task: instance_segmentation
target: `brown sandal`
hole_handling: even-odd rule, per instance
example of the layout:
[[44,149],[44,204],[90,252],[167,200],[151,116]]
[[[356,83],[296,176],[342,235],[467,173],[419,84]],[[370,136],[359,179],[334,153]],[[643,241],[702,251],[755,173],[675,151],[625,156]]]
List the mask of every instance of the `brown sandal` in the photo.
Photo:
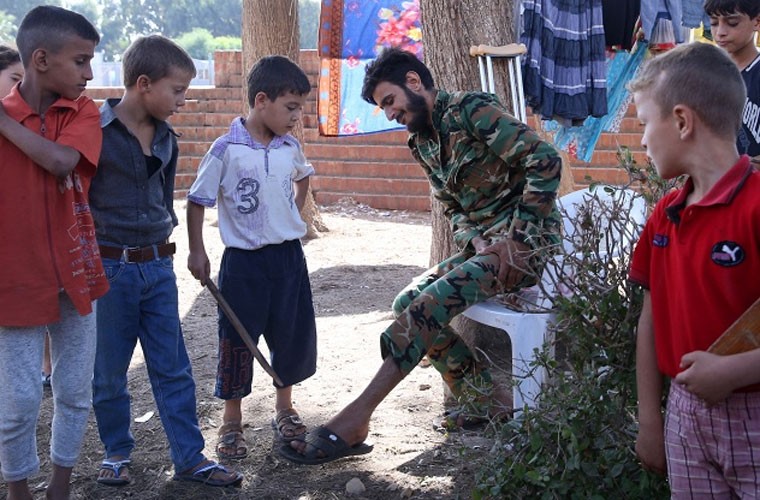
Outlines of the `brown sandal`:
[[[247,457],[248,451],[241,423],[237,422],[229,422],[222,425],[218,432],[219,438],[216,447],[216,451],[217,455],[220,460],[239,460]],[[229,453],[224,450],[234,450],[234,453]]]
[[277,432],[278,438],[285,442],[289,442],[295,439],[298,439],[306,434],[307,428],[294,408],[289,408],[278,411],[272,422],[272,426]]

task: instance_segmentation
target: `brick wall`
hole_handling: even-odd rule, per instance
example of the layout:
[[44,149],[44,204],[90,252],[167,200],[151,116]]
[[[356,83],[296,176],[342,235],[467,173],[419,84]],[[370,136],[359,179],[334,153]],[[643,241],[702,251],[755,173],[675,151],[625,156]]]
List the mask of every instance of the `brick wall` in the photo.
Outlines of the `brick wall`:
[[[331,204],[347,196],[378,209],[429,210],[429,186],[420,168],[412,158],[406,146],[406,133],[402,131],[347,137],[322,137],[318,134],[316,111],[316,88],[308,98],[303,118],[304,150],[317,172],[311,183],[317,204]],[[245,100],[243,86],[242,56],[239,51],[220,51],[215,53],[215,87],[192,88],[188,91],[186,106],[169,121],[181,136],[179,140],[180,154],[176,184],[176,197],[184,197],[195,176],[200,161],[214,139],[226,132],[232,120],[244,112]],[[596,181],[617,183],[626,181],[626,176],[617,165],[615,153],[618,144],[630,146],[637,160],[644,161],[644,154],[640,146],[640,127],[631,108],[622,125],[620,134],[602,134],[590,163],[573,161],[572,168],[576,185],[588,184],[587,175]],[[315,50],[303,50],[301,54],[301,65],[315,87],[320,63]],[[123,95],[123,88],[88,88],[87,94],[96,100]]]

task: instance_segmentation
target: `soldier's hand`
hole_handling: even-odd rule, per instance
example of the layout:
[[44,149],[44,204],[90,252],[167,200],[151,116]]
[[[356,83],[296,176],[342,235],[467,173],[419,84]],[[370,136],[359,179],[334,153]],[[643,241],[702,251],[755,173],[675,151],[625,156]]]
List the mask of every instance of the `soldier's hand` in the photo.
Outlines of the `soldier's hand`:
[[500,264],[498,274],[499,281],[504,285],[506,290],[511,290],[517,287],[517,286],[530,271],[528,264],[531,253],[531,248],[526,244],[509,239],[504,239],[490,245],[483,249],[479,254],[494,254],[498,255]]

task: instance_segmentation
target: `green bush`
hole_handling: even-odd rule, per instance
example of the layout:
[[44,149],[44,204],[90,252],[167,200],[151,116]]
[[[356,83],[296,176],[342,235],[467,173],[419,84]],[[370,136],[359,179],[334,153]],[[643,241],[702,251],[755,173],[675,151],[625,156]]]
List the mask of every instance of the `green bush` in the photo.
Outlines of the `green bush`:
[[[641,289],[627,281],[627,275],[633,243],[617,259],[599,252],[599,240],[606,235],[639,229],[628,223],[631,207],[616,202],[604,218],[582,211],[573,223],[581,233],[580,241],[574,237],[574,245],[583,251],[562,258],[572,261],[573,275],[562,272],[559,279],[570,293],[556,299],[553,305],[556,319],[552,329],[555,341],[538,356],[533,368],[546,367],[550,378],[541,395],[539,407],[535,409],[526,408],[515,419],[497,427],[497,442],[485,467],[478,473],[474,495],[477,499],[492,498],[653,499],[670,497],[665,479],[642,470],[633,448],[636,435],[635,332],[642,301]],[[630,151],[623,149],[617,154],[621,164],[650,206],[674,185],[660,179],[650,164],[641,169],[633,160]],[[618,188],[597,186],[596,188],[610,190]],[[556,355],[549,355],[553,347]]]

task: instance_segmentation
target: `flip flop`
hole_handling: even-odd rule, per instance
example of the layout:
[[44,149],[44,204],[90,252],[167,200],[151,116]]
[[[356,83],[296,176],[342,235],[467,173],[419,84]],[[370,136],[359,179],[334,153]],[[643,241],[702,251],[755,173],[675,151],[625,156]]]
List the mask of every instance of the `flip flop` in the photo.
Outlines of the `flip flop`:
[[[191,469],[174,475],[173,480],[180,481],[185,481],[198,482],[210,486],[218,487],[237,486],[241,484],[243,477],[242,473],[230,471],[223,466],[211,460],[207,460],[206,465],[199,467],[195,470]],[[214,474],[219,471],[232,476],[227,479],[220,479],[214,478]]]
[[101,462],[99,470],[108,470],[113,472],[113,477],[99,477],[96,479],[97,483],[112,486],[123,486],[128,484],[132,481],[127,474],[127,477],[122,477],[121,473],[122,469],[128,470],[131,463],[131,459],[113,460],[106,459]]
[[[303,438],[296,438],[295,441],[304,441],[306,445],[305,453],[301,454],[286,443],[279,448],[279,453],[284,457],[294,462],[310,465],[324,464],[341,458],[366,454],[372,452],[374,445],[364,442],[351,446],[325,426],[320,426],[306,433]],[[319,456],[320,450],[324,456]]]

